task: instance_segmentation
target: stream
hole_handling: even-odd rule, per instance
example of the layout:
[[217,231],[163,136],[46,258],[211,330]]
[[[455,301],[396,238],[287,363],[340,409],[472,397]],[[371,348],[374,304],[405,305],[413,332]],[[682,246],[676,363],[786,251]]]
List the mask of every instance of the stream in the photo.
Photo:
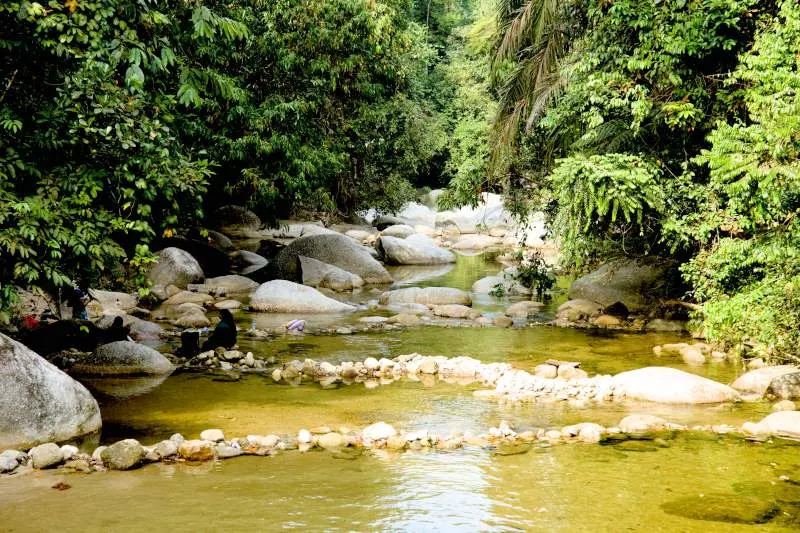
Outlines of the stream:
[[[393,453],[380,450],[284,452],[272,457],[244,457],[198,465],[157,463],[132,471],[65,475],[51,469],[21,477],[0,478],[0,531],[154,531],[178,528],[182,530],[439,531],[780,531],[800,528],[800,485],[780,478],[800,479],[800,443],[778,440],[759,443],[736,437],[688,431],[665,439],[630,441],[612,445],[534,445],[510,456],[492,448],[468,447],[451,451],[428,450]],[[220,428],[230,437],[250,434],[289,433],[320,426],[357,429],[382,419],[400,430],[428,429],[442,434],[462,432],[482,433],[506,419],[516,430],[557,427],[589,420],[609,427],[630,413],[651,413],[681,424],[734,424],[760,419],[771,411],[768,402],[715,406],[688,406],[617,402],[600,405],[574,402],[504,404],[472,396],[481,385],[439,382],[435,376],[368,386],[362,383],[324,387],[317,383],[275,383],[267,373],[177,372],[165,380],[133,386],[123,380],[102,380],[87,384],[99,393],[103,421],[102,444],[132,437],[149,446],[177,432],[194,439],[205,428]],[[425,355],[470,356],[485,362],[504,362],[528,371],[549,358],[578,362],[590,374],[612,374],[646,366],[672,366],[727,384],[744,371],[739,363],[723,362],[688,367],[679,356],[654,356],[652,346],[687,339],[672,335],[580,330],[519,323],[512,328],[470,328],[439,325],[347,335],[286,336],[262,342],[241,338],[240,348],[281,363],[309,358],[337,363],[418,352]],[[474,280],[503,269],[490,256],[461,256],[455,268],[404,273],[408,286],[450,286],[468,290]],[[239,328],[268,326],[280,317],[238,313]],[[476,308],[498,312],[515,299],[477,297]],[[314,317],[310,324],[352,323],[375,312],[363,311],[348,317]],[[535,320],[547,321],[563,298],[555,298]],[[367,290],[348,297],[364,303],[376,295]],[[50,488],[58,481],[70,485],[69,491]]]

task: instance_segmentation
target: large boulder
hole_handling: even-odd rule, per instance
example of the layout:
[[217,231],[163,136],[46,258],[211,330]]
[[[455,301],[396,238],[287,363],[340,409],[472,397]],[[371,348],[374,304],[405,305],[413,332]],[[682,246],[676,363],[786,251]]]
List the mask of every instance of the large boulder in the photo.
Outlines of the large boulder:
[[[115,317],[120,315],[123,319],[123,327],[129,328],[129,334],[131,338],[137,341],[155,341],[161,338],[164,333],[163,329],[160,325],[128,314],[122,313],[118,314],[114,313],[105,315],[99,318],[95,323],[98,328],[107,329],[111,326]],[[89,351],[96,349],[92,346],[91,350],[84,350]]]
[[329,288],[335,291],[349,291],[364,285],[363,280],[358,276],[333,265],[328,264],[321,261],[303,256],[299,256],[301,267],[303,280],[303,284],[308,286]]
[[129,341],[117,341],[100,346],[94,353],[77,359],[75,365],[71,368],[71,372],[84,375],[153,375],[168,374],[172,372],[174,368],[167,358],[157,351],[147,346]]
[[780,399],[789,400],[800,399],[800,372],[787,373],[773,379],[770,383],[766,391],[766,396],[771,399]]
[[383,236],[378,240],[377,247],[382,254],[387,264],[398,265],[425,265],[454,263],[456,259],[455,255],[451,252],[447,250],[433,246],[417,244],[411,241],[389,236]]
[[227,274],[230,270],[230,260],[228,256],[228,251],[222,249],[212,244],[205,238],[199,236],[196,238],[175,237],[160,239],[153,243],[153,249],[177,248],[186,252],[194,258],[199,264],[205,276],[217,276]]
[[137,297],[128,293],[106,291],[97,289],[89,289],[89,294],[93,300],[97,301],[103,309],[115,309],[121,311],[128,311],[137,307],[138,303]]
[[603,312],[603,307],[593,301],[581,299],[567,301],[558,308],[556,315],[558,319],[570,322],[578,322],[587,321],[592,318],[599,317]]
[[98,431],[101,426],[101,418],[98,404],[85,387],[20,343],[0,333],[0,450],[13,448],[26,449],[41,443],[64,441]]
[[268,261],[265,257],[253,252],[245,250],[237,250],[230,254],[232,269],[242,275],[251,276],[256,272],[260,273],[264,270],[268,263]]
[[302,272],[299,257],[304,256],[335,266],[360,277],[367,284],[380,284],[391,283],[392,279],[384,267],[372,256],[368,250],[348,237],[338,234],[322,234],[299,238],[281,250],[267,268],[268,275],[273,279],[280,279],[292,281],[298,283],[302,283]]
[[225,275],[206,279],[204,285],[210,291],[219,292],[223,292],[227,294],[238,293],[249,293],[258,287],[258,283],[249,278],[238,275]]
[[466,292],[459,289],[444,287],[428,287],[424,288],[414,287],[389,291],[381,294],[379,301],[381,305],[412,304],[420,304],[428,306],[454,304],[471,305],[472,301],[470,295]]
[[574,281],[571,286],[568,295],[570,299],[579,299],[593,301],[605,307],[621,301],[631,312],[642,312],[653,301],[667,296],[676,288],[675,281],[676,264],[670,260],[652,259],[645,260],[629,259],[619,259],[604,264],[596,270]]
[[399,238],[403,239],[415,233],[414,228],[406,224],[397,224],[388,227],[381,232],[381,236],[387,236]]
[[250,306],[251,310],[264,312],[279,313],[338,313],[355,311],[356,307],[338,301],[324,295],[314,288],[283,280],[273,280],[263,284],[251,295]]
[[246,234],[249,232],[257,231],[262,225],[260,218],[250,211],[243,207],[234,205],[227,205],[219,208],[214,212],[213,217],[217,226],[223,233],[236,236]]
[[771,382],[775,379],[786,374],[794,373],[800,371],[797,366],[789,365],[780,365],[776,366],[769,366],[749,371],[741,376],[732,383],[731,387],[742,393],[751,394],[756,394],[760,396],[765,394]]
[[157,253],[158,261],[151,269],[148,276],[153,285],[165,287],[172,285],[184,289],[191,283],[199,283],[203,281],[205,276],[203,271],[198,261],[187,252],[178,248],[170,247],[162,250]]
[[673,404],[710,404],[736,401],[740,399],[738,392],[729,386],[692,374],[677,369],[665,367],[647,367],[618,374],[613,378],[613,382],[617,389],[623,392],[626,398],[631,399]]
[[489,230],[499,226],[506,227],[513,226],[513,217],[505,209],[503,204],[504,200],[501,195],[490,193],[482,193],[480,202],[477,207],[465,206],[456,210],[443,211],[436,213],[435,224],[436,228],[444,230],[455,230],[462,234],[469,233],[475,233],[479,230]]

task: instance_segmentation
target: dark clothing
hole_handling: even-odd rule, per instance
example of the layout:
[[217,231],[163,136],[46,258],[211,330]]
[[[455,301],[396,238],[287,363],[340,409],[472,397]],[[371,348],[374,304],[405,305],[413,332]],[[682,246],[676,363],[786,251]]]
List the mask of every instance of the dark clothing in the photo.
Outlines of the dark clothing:
[[229,310],[222,310],[220,313],[221,320],[217,325],[215,329],[209,337],[204,343],[202,347],[202,351],[212,350],[218,347],[231,348],[236,344],[237,338],[237,331],[235,322],[232,315]]
[[113,324],[102,332],[102,336],[105,343],[128,340],[130,328],[124,326],[122,317],[115,317]]

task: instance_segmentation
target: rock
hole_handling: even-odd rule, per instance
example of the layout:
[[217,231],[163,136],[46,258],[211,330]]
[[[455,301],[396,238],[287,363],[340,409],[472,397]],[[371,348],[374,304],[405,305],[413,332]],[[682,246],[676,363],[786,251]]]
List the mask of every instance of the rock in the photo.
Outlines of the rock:
[[387,264],[396,265],[429,265],[455,263],[456,259],[455,255],[446,249],[426,245],[394,237],[382,236],[377,240],[377,248],[385,260]]
[[194,234],[198,239],[201,238],[208,244],[213,247],[224,252],[230,252],[236,249],[236,247],[229,237],[215,230],[205,230],[206,235],[204,237],[198,234]]
[[602,438],[606,428],[598,424],[592,423],[582,423],[577,436],[582,442],[589,443],[598,443]]
[[183,314],[174,322],[176,326],[183,328],[201,328],[208,327],[212,324],[204,312],[193,310]]
[[603,314],[598,317],[592,321],[593,325],[603,328],[615,328],[623,326],[623,321],[618,317],[606,314]]
[[726,385],[692,374],[672,368],[660,367],[647,367],[617,374],[613,379],[613,383],[619,389],[623,389],[626,398],[664,403],[693,404],[719,403],[740,400],[738,392]]
[[210,292],[228,294],[234,294],[249,293],[258,287],[258,283],[244,276],[238,275],[225,275],[206,279],[204,285]]
[[468,306],[457,304],[448,304],[444,305],[435,305],[431,308],[434,315],[443,317],[452,318],[469,319],[471,320],[481,316],[479,311],[475,310]]
[[522,301],[510,305],[506,310],[506,314],[514,318],[518,318],[527,319],[528,317],[537,313],[541,310],[544,304],[540,302],[530,301]]
[[230,259],[233,269],[243,276],[251,276],[258,278],[267,272],[266,268],[269,262],[266,258],[259,254],[245,250],[238,250],[229,254]]
[[369,324],[380,324],[384,323],[388,321],[388,317],[378,316],[369,316],[365,317],[359,318],[359,322]]
[[399,238],[404,239],[412,234],[416,233],[413,227],[406,224],[396,224],[388,227],[381,231],[381,236],[386,236]]
[[174,285],[180,288],[185,289],[189,283],[198,283],[203,281],[205,276],[197,260],[188,253],[178,248],[170,247],[157,252],[157,262],[151,269],[148,276],[153,285],[161,285],[163,286]]
[[349,237],[362,244],[366,243],[376,238],[375,234],[369,231],[361,230],[348,230],[343,234]]
[[372,257],[365,247],[359,245],[349,238],[340,234],[323,234],[299,238],[284,248],[268,266],[268,272],[272,279],[282,279],[302,283],[302,273],[299,260],[300,256],[311,258],[337,267],[347,272],[357,275],[367,284],[380,284],[391,283],[392,279],[386,269]]
[[201,432],[200,439],[215,442],[220,442],[225,440],[224,434],[222,430],[218,429],[209,429]]
[[133,439],[126,439],[108,446],[100,455],[106,467],[113,470],[127,470],[138,466],[145,457],[146,452],[142,445],[137,441]]
[[231,268],[231,263],[227,252],[222,249],[211,244],[208,239],[197,234],[197,236],[188,238],[178,237],[165,238],[156,240],[152,245],[154,249],[176,248],[182,250],[187,253],[196,260],[205,275],[213,277],[229,273]]
[[631,312],[643,312],[653,300],[668,296],[668,292],[671,287],[670,280],[675,277],[676,264],[671,261],[659,259],[640,260],[636,259],[618,259],[606,263],[594,271],[574,281],[571,286],[568,295],[570,299],[580,299],[595,302],[605,307],[620,301]]
[[362,438],[366,440],[376,441],[390,438],[398,434],[396,430],[390,425],[383,422],[378,422],[365,428],[362,432]]
[[97,289],[89,289],[89,295],[101,305],[105,309],[114,310],[112,309],[117,309],[121,311],[130,311],[138,306],[138,299],[134,296],[126,293],[118,292],[105,291]]
[[177,455],[179,447],[179,442],[170,439],[161,441],[154,446],[152,450],[158,460],[163,458],[170,457]]
[[685,363],[692,365],[703,365],[706,361],[705,357],[702,351],[697,348],[693,346],[688,346],[680,350],[680,354]]
[[434,239],[428,235],[423,234],[419,233],[415,233],[405,238],[405,242],[412,245],[419,247],[427,247],[440,248],[439,243]]
[[0,449],[17,448],[26,449],[41,443],[64,441],[99,431],[101,424],[99,405],[85,387],[21,344],[0,333]]
[[458,289],[446,287],[428,287],[424,288],[412,287],[383,292],[379,299],[380,304],[384,305],[405,304],[413,303],[427,305],[427,306],[452,304],[471,305],[472,301],[468,293]]
[[176,319],[191,312],[205,313],[205,308],[197,303],[187,302],[175,305],[164,306],[164,313],[168,319]]
[[222,443],[214,445],[214,453],[217,458],[222,459],[226,459],[236,457],[241,455],[244,453],[242,449],[238,447]]
[[165,301],[162,303],[166,306],[176,306],[187,303],[192,303],[197,305],[201,305],[213,302],[214,301],[214,297],[208,294],[185,291],[181,291],[171,296]]
[[395,451],[399,451],[405,449],[409,441],[406,437],[397,435],[388,437],[386,445],[387,449]]
[[784,375],[800,371],[797,366],[789,365],[781,365],[777,366],[769,366],[749,371],[738,378],[730,386],[741,393],[764,395],[770,384],[774,379]]
[[441,211],[435,214],[435,228],[445,230],[455,230],[462,234],[469,233],[475,233],[478,229],[487,230],[497,227],[508,227],[513,225],[513,216],[506,211],[503,204],[504,200],[502,195],[490,193],[482,193],[480,202],[476,207],[466,206],[456,210]]
[[70,445],[62,445],[60,449],[64,461],[71,459],[80,452],[77,447]]
[[559,307],[556,314],[558,319],[565,320],[572,323],[587,321],[602,314],[602,306],[592,301],[580,299],[575,299],[566,302]]
[[215,459],[213,442],[202,440],[187,440],[180,444],[178,450],[179,457],[189,461],[209,461]]
[[686,331],[686,322],[677,320],[654,319],[646,323],[644,330],[652,332],[675,333]]
[[344,436],[339,433],[335,432],[329,432],[318,437],[317,441],[319,446],[327,450],[333,450],[341,448],[346,446],[347,444]]
[[782,400],[775,403],[772,407],[772,412],[791,411],[795,411],[796,407],[795,403],[790,400]]
[[264,436],[260,435],[248,435],[246,439],[249,444],[256,447],[269,449],[273,448],[279,444],[280,438],[276,435],[268,435]]
[[800,372],[794,372],[792,373],[787,373],[773,379],[770,383],[766,391],[766,397],[770,399],[785,399],[789,400],[800,399]]
[[33,468],[38,469],[44,469],[56,466],[63,461],[62,453],[58,445],[53,443],[47,443],[36,446],[29,450],[28,454],[30,457]]
[[540,364],[535,367],[534,372],[535,376],[547,379],[555,379],[558,374],[558,367],[548,364]]
[[559,365],[558,368],[558,377],[566,380],[579,379],[588,377],[587,373],[583,370],[572,365]]
[[508,328],[513,326],[513,321],[511,318],[504,316],[499,316],[494,318],[492,322],[494,326],[504,328]]
[[418,373],[432,375],[438,373],[439,368],[437,363],[434,359],[430,358],[426,358],[418,367]]
[[654,432],[664,430],[668,428],[670,424],[665,420],[656,416],[645,414],[635,414],[624,417],[618,426],[623,433],[632,434],[641,434]]
[[472,234],[461,237],[452,247],[455,250],[482,250],[497,246],[502,245],[502,239],[482,234]]
[[765,432],[771,435],[775,435],[795,439],[800,439],[800,411],[783,411],[771,413],[758,423],[758,426]]
[[24,459],[25,455],[21,452],[14,450],[6,450],[0,454],[0,473],[6,473],[11,472],[17,468]]
[[236,310],[242,307],[242,302],[235,300],[223,300],[225,301],[215,302],[214,307],[215,309],[220,310],[226,309],[231,311]]
[[400,313],[389,318],[387,321],[388,324],[396,324],[409,327],[418,326],[423,324],[423,322],[417,315],[410,313]]
[[100,346],[94,353],[78,359],[71,369],[75,374],[90,375],[158,375],[171,373],[174,369],[173,365],[162,354],[147,346],[129,341],[118,341]]
[[250,308],[255,311],[278,313],[338,313],[355,311],[356,307],[335,300],[324,295],[314,288],[279,279],[264,283],[251,295]]
[[301,429],[298,433],[297,439],[299,443],[307,444],[313,442],[313,437],[310,431],[305,429]]
[[234,205],[229,205],[220,207],[214,212],[213,217],[217,227],[221,229],[223,233],[236,236],[244,235],[250,232],[258,230],[262,225],[261,221],[257,215],[243,207]]
[[755,497],[735,494],[705,494],[688,496],[661,504],[661,508],[667,513],[685,518],[725,523],[748,524],[760,524],[768,522],[781,511],[775,503]]
[[338,267],[310,258],[303,256],[299,256],[302,274],[302,280],[303,284],[308,286],[329,288],[335,291],[350,291],[356,288],[362,287],[364,283],[363,279],[356,275],[346,271]]

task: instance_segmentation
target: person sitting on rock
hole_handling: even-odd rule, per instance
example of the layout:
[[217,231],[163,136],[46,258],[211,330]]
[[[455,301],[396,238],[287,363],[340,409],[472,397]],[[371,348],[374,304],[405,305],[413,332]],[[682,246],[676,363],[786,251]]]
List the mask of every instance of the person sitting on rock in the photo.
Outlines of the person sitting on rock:
[[220,321],[215,328],[209,337],[202,345],[202,351],[213,350],[218,347],[232,348],[236,344],[237,338],[237,331],[235,322],[232,313],[226,309],[220,310]]
[[73,319],[82,320],[88,320],[88,315],[86,307],[90,300],[88,295],[78,286],[76,284],[68,300],[68,305],[73,309],[72,317]]
[[123,318],[120,316],[116,316],[111,326],[102,331],[102,336],[105,343],[109,343],[119,341],[131,340],[129,336],[130,328],[123,325]]

